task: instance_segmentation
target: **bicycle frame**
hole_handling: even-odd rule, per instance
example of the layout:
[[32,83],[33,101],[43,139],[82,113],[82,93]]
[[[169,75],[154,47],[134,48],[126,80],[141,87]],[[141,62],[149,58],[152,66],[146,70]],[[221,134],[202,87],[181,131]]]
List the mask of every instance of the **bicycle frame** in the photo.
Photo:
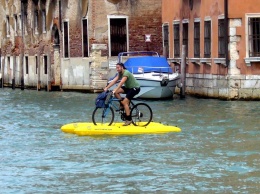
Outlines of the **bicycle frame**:
[[[120,111],[120,110],[117,105],[116,105],[112,102],[116,102],[120,103],[121,100],[117,99],[119,98],[113,97],[110,99],[109,99],[108,103],[108,107],[112,107],[115,111]],[[130,102],[130,103],[133,107],[135,104],[131,101]],[[105,114],[105,116],[103,112],[103,115],[101,115],[105,117],[107,115]],[[105,113],[106,113],[107,108],[103,109],[105,110]]]
[[[121,117],[122,120],[125,121],[125,115],[126,117],[125,111],[121,109],[120,104],[113,103],[116,102],[120,103],[121,99],[120,100],[110,94],[109,93],[105,101],[105,107],[100,110],[102,108],[96,107],[92,114],[92,119],[94,124],[100,123],[107,123],[107,120],[110,126],[114,121],[114,116],[115,112],[118,112]],[[146,126],[151,122],[153,114],[152,113],[152,109],[146,104],[141,102],[136,104],[131,101],[136,99],[132,99],[129,103],[130,113],[132,120],[133,125],[138,126]],[[97,118],[101,119],[101,121],[97,122],[99,120],[94,118],[97,116]]]

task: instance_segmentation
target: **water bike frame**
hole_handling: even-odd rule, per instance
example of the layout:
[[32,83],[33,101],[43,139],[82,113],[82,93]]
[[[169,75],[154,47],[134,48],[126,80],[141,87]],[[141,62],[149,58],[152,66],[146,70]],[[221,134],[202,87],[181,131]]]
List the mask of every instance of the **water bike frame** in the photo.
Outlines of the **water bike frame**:
[[[114,96],[112,92],[109,92],[106,98],[105,102],[105,106],[104,108],[100,108],[96,107],[93,112],[92,115],[92,120],[95,125],[101,124],[111,126],[114,121],[115,116],[115,112],[119,113],[121,117],[121,120],[125,121],[126,114],[123,108],[121,110],[119,105],[121,100],[120,100],[115,97]],[[142,102],[135,104],[131,99],[129,106],[130,110],[130,114],[132,118],[132,124],[136,126],[146,126],[152,121],[153,115],[151,107],[147,104]],[[132,100],[136,100],[138,99],[134,99]]]

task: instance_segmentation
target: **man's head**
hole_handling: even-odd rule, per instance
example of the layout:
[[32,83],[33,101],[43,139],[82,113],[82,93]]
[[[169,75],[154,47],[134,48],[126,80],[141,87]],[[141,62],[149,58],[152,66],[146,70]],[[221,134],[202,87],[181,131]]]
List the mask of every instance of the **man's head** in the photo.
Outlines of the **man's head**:
[[126,69],[123,63],[117,63],[116,65],[116,69],[118,73],[122,73],[124,70],[125,69]]

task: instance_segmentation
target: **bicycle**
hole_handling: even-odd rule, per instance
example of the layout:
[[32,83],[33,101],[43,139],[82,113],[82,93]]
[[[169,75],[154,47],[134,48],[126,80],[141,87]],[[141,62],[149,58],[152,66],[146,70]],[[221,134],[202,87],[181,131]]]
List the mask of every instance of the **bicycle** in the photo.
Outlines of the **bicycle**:
[[[100,108],[96,107],[93,112],[92,115],[92,120],[95,126],[99,123],[110,126],[114,121],[115,113],[115,111],[120,113],[119,114],[121,115],[121,119],[124,121],[126,120],[125,118],[126,114],[124,110],[125,109],[120,109],[120,105],[118,106],[114,103],[117,102],[120,104],[120,100],[115,97],[114,96],[112,92],[110,91],[107,96],[105,102],[105,106],[104,108]],[[152,110],[148,104],[142,102],[140,103],[134,104],[131,99],[129,107],[130,109],[130,114],[132,118],[132,124],[135,126],[147,126],[152,120],[153,114]],[[135,100],[137,99],[132,99]]]

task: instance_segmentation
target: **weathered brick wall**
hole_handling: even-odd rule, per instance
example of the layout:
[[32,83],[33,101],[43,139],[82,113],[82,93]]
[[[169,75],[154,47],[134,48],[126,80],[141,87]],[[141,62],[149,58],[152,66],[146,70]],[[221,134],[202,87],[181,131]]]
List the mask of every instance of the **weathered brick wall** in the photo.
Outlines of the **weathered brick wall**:
[[[160,18],[156,18],[152,15],[148,15],[146,16],[134,17],[133,16],[129,22],[130,29],[129,30],[129,35],[132,39],[129,39],[129,50],[132,51],[142,51],[140,50],[147,51],[156,51],[162,54],[162,31],[160,27],[161,26],[161,22]],[[151,37],[151,42],[145,42],[145,35],[150,33]],[[150,23],[149,22],[145,23],[143,22],[144,20],[149,21],[154,21]]]
[[[135,9],[132,13],[129,19],[129,37],[131,37],[129,40],[129,50],[143,50],[156,51],[162,54],[162,32],[161,1],[155,0],[140,0],[134,5],[136,5]],[[151,42],[145,42],[145,34],[151,34]]]
[[[29,66],[35,67],[35,55],[39,56],[47,55],[51,57],[51,81],[57,85],[61,84],[66,82],[68,88],[75,86],[80,87],[81,82],[85,88],[90,87],[89,83],[99,88],[101,87],[100,83],[105,84],[108,65],[112,59],[114,65],[118,57],[109,57],[109,34],[108,16],[125,16],[128,18],[129,46],[129,51],[146,50],[158,51],[162,55],[161,6],[161,1],[155,0],[118,0],[114,1],[100,0],[88,0],[89,4],[87,16],[88,20],[89,54],[89,58],[82,57],[82,18],[86,16],[83,13],[81,1],[68,0],[64,1],[46,1],[46,5],[36,5],[39,12],[38,24],[39,28],[38,33],[35,33],[34,24],[34,14],[35,6],[33,0],[28,0],[26,7],[27,16],[25,25],[24,44],[24,52],[21,50],[23,42],[21,33],[17,36],[14,35],[13,30],[14,25],[13,20],[13,14],[20,14],[21,6],[20,8],[21,1],[16,0],[8,2],[3,0],[0,0],[2,9],[7,11],[0,15],[5,20],[6,14],[10,14],[11,34],[9,38],[6,38],[5,31],[5,21],[1,22],[0,31],[0,36],[5,35],[1,43],[1,49],[3,55],[18,55],[22,53],[31,58]],[[63,37],[64,33],[62,24],[64,20],[69,22],[69,59],[64,59]],[[55,45],[55,57],[54,54],[54,39],[52,29],[54,22],[58,29],[60,46]],[[41,10],[45,7],[46,11],[46,25],[47,33],[42,33],[42,21]],[[25,81],[32,80],[36,83],[35,75],[30,72],[26,77]],[[151,38],[152,42],[145,43],[145,34],[151,34]],[[93,45],[101,45],[102,49],[93,49]],[[43,67],[43,62],[41,59],[38,64]],[[61,13],[59,9],[59,2],[61,2]],[[84,72],[79,71],[84,68]],[[42,81],[41,76],[38,80]],[[94,70],[92,74],[90,69]]]
[[[108,22],[107,15],[124,15],[128,16],[129,20],[128,28],[129,30],[129,51],[146,50],[150,50],[157,51],[162,55],[162,36],[161,1],[153,0],[123,1],[125,0],[120,1],[116,4],[111,3],[107,1],[99,0],[91,0],[91,6],[89,10],[89,28],[90,44],[95,43],[108,44]],[[152,42],[146,43],[145,40],[145,34],[151,34],[151,38]]]
[[70,53],[70,57],[82,57],[82,36],[81,23],[82,21],[81,8],[79,3],[75,1],[69,1],[68,4],[68,8],[63,10],[65,11],[64,15],[64,19],[69,19],[69,37]]

